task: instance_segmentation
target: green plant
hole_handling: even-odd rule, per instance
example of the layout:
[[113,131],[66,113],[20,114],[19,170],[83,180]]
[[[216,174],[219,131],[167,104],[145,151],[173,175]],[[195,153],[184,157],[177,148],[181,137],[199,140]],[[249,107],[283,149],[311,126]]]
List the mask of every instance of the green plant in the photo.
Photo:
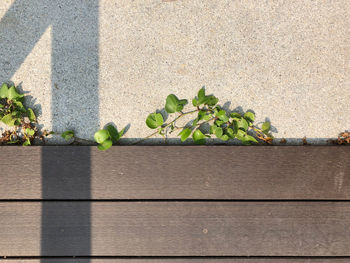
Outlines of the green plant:
[[68,141],[72,139],[74,140],[75,138],[75,132],[71,130],[68,130],[64,132],[61,134],[61,137]]
[[66,131],[61,134],[53,132],[54,131],[49,132],[46,130],[40,131],[37,126],[37,118],[33,110],[24,106],[24,101],[25,95],[18,92],[17,88],[13,85],[8,85],[7,83],[3,83],[0,89],[0,121],[8,127],[2,134],[0,140],[0,144],[10,144],[27,146],[33,144],[36,138],[40,142],[45,143],[45,137],[55,134],[61,136],[68,141],[73,138],[73,142],[77,140],[84,140],[76,137],[73,131]]
[[108,149],[120,139],[123,135],[125,131],[125,128],[123,129],[119,132],[118,131],[113,125],[107,125],[105,129],[102,129],[98,131],[94,134],[94,139],[98,144],[98,149],[103,151]]
[[[146,120],[146,125],[150,128],[156,131],[140,141],[142,141],[158,134],[164,137],[173,132],[179,131],[178,135],[183,143],[191,136],[195,144],[204,144],[207,138],[215,137],[223,141],[233,139],[237,139],[244,144],[258,143],[258,140],[271,143],[273,138],[270,132],[271,127],[270,122],[266,122],[262,123],[261,127],[254,125],[255,114],[249,111],[242,114],[235,112],[231,112],[218,105],[218,98],[213,95],[206,95],[204,87],[199,90],[196,97],[192,99],[193,110],[182,112],[188,103],[187,99],[178,99],[176,95],[172,94],[167,96],[164,109],[169,115],[175,114],[173,120],[166,122],[162,114],[158,112],[150,113]],[[78,138],[72,130],[68,130],[62,133],[49,132],[45,130],[42,133],[37,127],[37,119],[33,109],[24,106],[24,94],[20,94],[15,86],[4,83],[0,89],[0,121],[9,127],[10,129],[4,131],[0,140],[0,144],[21,144],[25,146],[32,145],[35,139],[45,142],[44,137],[54,134],[59,135],[72,144],[83,142],[91,144],[92,142],[84,139]],[[119,132],[113,125],[107,125],[105,128],[98,131],[94,134],[94,139],[97,143],[100,150],[106,150],[118,142],[125,132],[125,128]],[[182,118],[192,114],[196,116],[187,125],[180,127],[177,126],[177,121]],[[210,129],[203,129],[204,125],[208,125]]]
[[[170,133],[181,130],[178,135],[183,143],[192,135],[193,141],[197,144],[204,144],[207,138],[215,137],[223,141],[233,139],[237,139],[246,145],[253,143],[258,143],[258,140],[268,143],[272,143],[273,137],[270,133],[271,126],[270,122],[266,121],[259,127],[254,125],[255,113],[248,111],[243,114],[236,112],[230,112],[218,105],[218,98],[213,95],[206,95],[204,86],[199,91],[196,97],[192,99],[192,104],[195,108],[187,112],[183,112],[184,107],[189,103],[186,99],[179,99],[174,94],[170,94],[166,99],[165,110],[168,114],[178,114],[172,121],[166,122],[162,114],[156,112],[149,114],[146,120],[146,124],[149,128],[157,130],[145,138],[140,141],[142,141],[158,134],[166,138],[168,132]],[[179,119],[192,114],[196,114],[196,117],[188,124],[182,127],[175,126]],[[206,123],[211,128],[205,132],[202,128]]]
[[0,140],[0,144],[21,144],[25,146],[31,145],[35,138],[41,139],[47,134],[40,134],[36,126],[36,116],[34,112],[31,108],[26,108],[23,104],[24,98],[24,94],[18,93],[17,88],[14,86],[3,83],[0,89],[0,119],[3,124],[7,125],[10,129],[4,131]]

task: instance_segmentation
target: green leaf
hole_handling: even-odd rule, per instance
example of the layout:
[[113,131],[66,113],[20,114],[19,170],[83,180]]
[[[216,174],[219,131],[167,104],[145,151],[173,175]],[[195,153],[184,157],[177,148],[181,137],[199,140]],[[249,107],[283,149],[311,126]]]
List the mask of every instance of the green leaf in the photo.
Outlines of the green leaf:
[[262,124],[262,129],[265,134],[269,132],[271,127],[271,126],[270,122],[267,121]]
[[239,129],[237,132],[236,137],[238,140],[243,141],[245,140],[245,136],[247,135],[245,131]]
[[198,118],[197,116],[198,121],[203,120],[204,116],[205,116],[206,112],[201,110],[201,111],[198,112]]
[[35,134],[35,130],[34,129],[26,128],[26,134],[30,136],[33,136]]
[[198,128],[197,131],[196,129],[192,135],[192,137],[193,139],[196,144],[203,144],[205,143],[205,139],[206,137]]
[[193,100],[192,98],[192,105],[196,107],[198,106],[198,100],[194,98]]
[[220,120],[216,120],[215,123],[217,126],[220,126],[226,122]]
[[249,125],[247,121],[243,118],[242,118],[236,123],[238,124],[238,128],[243,130],[246,131],[247,131]]
[[98,131],[94,134],[94,138],[96,142],[100,144],[109,139],[110,139],[110,135],[108,131],[104,129],[102,129]]
[[12,114],[10,113],[6,115],[1,119],[2,122],[8,126],[15,126],[16,118],[13,118]]
[[205,104],[208,102],[208,98],[206,97],[202,97],[204,98],[199,98],[198,101],[198,105]]
[[203,120],[208,121],[212,118],[212,114],[206,114],[208,115],[204,115]]
[[227,128],[226,131],[228,136],[233,139],[235,138],[235,134],[232,128]]
[[8,99],[11,100],[16,100],[24,97],[24,95],[23,94],[19,94],[14,86],[11,86],[8,91]]
[[239,113],[235,112],[233,112],[229,115],[233,118],[241,118],[242,117]]
[[185,128],[177,135],[181,136],[181,141],[183,142],[189,137],[192,132],[193,131],[188,128]]
[[222,115],[218,118],[224,122],[228,122],[229,120],[229,119],[226,115]]
[[198,98],[201,99],[205,98],[205,87],[204,86],[199,90],[198,94]]
[[[203,98],[199,99],[199,102],[197,103],[202,104],[204,104],[209,106],[209,108],[213,107],[214,106],[218,103],[218,98],[214,97],[216,96],[210,95],[208,96],[202,97]],[[215,112],[216,113],[219,109],[219,107],[216,107],[218,108],[214,110]]]
[[177,108],[178,102],[179,101],[177,97],[173,94],[171,94],[167,96],[166,100],[165,109],[167,113],[175,113]]
[[119,134],[116,128],[112,125],[108,125],[106,128],[106,129],[108,132],[113,143],[116,143],[120,138]]
[[249,121],[253,123],[255,119],[255,114],[251,112],[247,112],[244,114],[244,118]]
[[223,134],[223,129],[221,127],[218,127],[214,128],[214,133],[217,138],[221,138]]
[[125,132],[125,128],[123,128],[119,133],[119,139],[123,136]]
[[75,134],[74,131],[70,130],[66,131],[61,134],[61,137],[68,141],[69,140],[73,138]]
[[229,119],[226,114],[226,111],[224,110],[220,110],[220,111],[216,113],[216,117],[218,117],[221,121],[225,122],[229,121]]
[[188,103],[187,99],[181,99],[180,101],[179,99],[179,104],[182,105],[186,105]]
[[146,124],[149,128],[154,129],[155,129],[163,125],[164,121],[162,115],[159,113],[152,113],[150,114],[149,114],[146,120]]
[[35,122],[36,121],[36,117],[34,111],[30,108],[28,108],[27,113],[28,117],[30,121]]
[[248,141],[252,141],[253,142],[258,143],[258,142],[254,137],[250,135],[246,135],[245,137]]
[[215,131],[218,126],[217,127],[215,123],[211,126],[210,127],[210,134],[215,134]]
[[13,105],[17,106],[15,108],[15,109],[22,112],[23,113],[27,111],[23,105],[22,102],[18,101],[13,101]]
[[214,109],[214,111],[215,117],[221,109],[221,107],[220,106],[216,106]]
[[219,101],[218,98],[217,98],[214,96],[209,96],[208,95],[206,104],[210,106],[215,106],[218,102]]
[[203,120],[207,121],[210,120],[211,116],[212,118],[211,114],[208,114],[204,111],[202,110],[198,112],[198,121]]
[[11,113],[13,117],[21,117],[21,112],[20,112],[16,110],[15,111],[11,111],[13,112]]
[[192,126],[196,126],[199,121],[198,116],[197,118],[193,120],[192,125]]
[[198,97],[198,105],[205,104],[207,104],[209,100],[209,97],[211,96],[206,96],[205,93],[205,87],[203,86],[199,91],[197,95]]
[[233,121],[233,125],[232,126],[234,134],[236,135],[238,131],[239,130],[237,121]]
[[227,141],[229,138],[229,136],[225,134],[219,138],[222,139],[220,140]]
[[27,146],[31,145],[30,139],[28,137],[25,142],[24,141],[23,146]]
[[113,143],[112,140],[108,139],[106,140],[105,140],[97,146],[99,150],[104,151],[108,149],[112,146]]
[[3,99],[8,97],[8,85],[5,83],[3,83],[0,90],[0,98],[1,98]]
[[185,105],[187,104],[187,100],[183,99],[184,100],[179,100],[174,94],[170,94],[166,99],[165,109],[167,113],[172,113],[179,112],[183,110],[184,106]]
[[237,135],[236,133],[236,138],[242,142],[242,143],[248,145],[252,143],[250,142],[253,142],[258,143],[258,142],[253,136],[249,135],[244,131],[242,130],[238,130]]

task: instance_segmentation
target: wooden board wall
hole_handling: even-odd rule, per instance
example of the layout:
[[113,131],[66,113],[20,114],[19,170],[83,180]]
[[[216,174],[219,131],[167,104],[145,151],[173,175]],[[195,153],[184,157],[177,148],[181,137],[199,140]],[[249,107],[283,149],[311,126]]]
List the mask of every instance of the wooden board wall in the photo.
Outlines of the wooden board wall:
[[103,153],[92,147],[61,147],[1,147],[0,155],[0,256],[7,258],[3,262],[44,263],[62,262],[93,263],[147,263],[151,262],[180,263],[188,262],[251,263],[307,263],[350,262],[350,147],[311,146],[256,147],[222,146],[200,147],[158,146],[116,147]]

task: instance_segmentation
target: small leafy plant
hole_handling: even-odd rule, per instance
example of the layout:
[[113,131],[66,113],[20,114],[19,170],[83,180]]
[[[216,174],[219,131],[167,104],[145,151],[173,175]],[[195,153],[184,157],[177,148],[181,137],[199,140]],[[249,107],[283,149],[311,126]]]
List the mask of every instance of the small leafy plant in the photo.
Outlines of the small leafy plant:
[[28,146],[33,144],[35,139],[45,143],[45,137],[55,134],[59,135],[68,141],[73,138],[73,142],[76,140],[85,140],[75,137],[74,131],[66,131],[61,134],[53,132],[54,131],[49,132],[46,130],[42,131],[37,128],[37,118],[32,108],[28,108],[24,106],[24,94],[20,94],[14,85],[8,85],[7,83],[3,83],[0,89],[0,121],[8,127],[2,134],[0,140],[0,144],[10,144]]
[[74,141],[75,136],[75,132],[71,130],[68,130],[64,132],[61,134],[61,137],[67,141],[71,140],[72,138]]
[[98,149],[104,151],[108,149],[120,139],[123,135],[125,131],[125,128],[123,129],[119,132],[118,131],[113,125],[107,125],[105,129],[102,129],[98,131],[94,134],[94,139],[98,144]]
[[39,134],[38,130],[35,125],[37,120],[34,112],[31,108],[27,108],[23,105],[24,95],[19,93],[18,92],[15,86],[10,86],[5,83],[0,87],[0,118],[1,122],[11,128],[11,130],[5,130],[2,135],[0,142],[2,144],[21,144],[25,146],[31,145],[34,139],[38,138],[42,139],[43,134]]
[[[196,97],[192,99],[192,104],[194,109],[187,112],[183,112],[184,107],[189,103],[186,99],[178,99],[176,95],[171,94],[166,98],[165,111],[169,114],[178,114],[173,120],[166,123],[162,114],[156,112],[149,114],[146,120],[146,125],[150,128],[156,131],[144,139],[147,139],[158,134],[165,137],[170,133],[181,130],[178,135],[183,143],[191,136],[195,144],[204,144],[207,138],[215,137],[223,141],[227,141],[231,139],[236,139],[247,145],[254,143],[258,143],[258,140],[268,143],[272,143],[273,137],[270,132],[271,126],[270,122],[266,121],[259,127],[254,125],[255,113],[248,111],[243,114],[236,112],[231,112],[218,105],[219,99],[213,95],[206,95],[204,86],[199,91]],[[195,114],[197,116],[188,124],[182,127],[178,127],[176,123],[179,119],[191,114]],[[205,123],[210,126],[209,131],[205,132],[201,129]]]
[[[191,137],[196,144],[204,144],[207,138],[215,137],[223,141],[233,139],[237,139],[247,145],[261,141],[268,143],[272,142],[273,138],[270,132],[271,127],[270,122],[265,122],[259,127],[254,125],[255,117],[255,113],[247,111],[243,114],[236,112],[231,112],[218,105],[218,98],[213,95],[206,95],[204,86],[199,91],[196,97],[192,99],[193,110],[185,112],[183,111],[188,102],[186,99],[179,99],[176,95],[172,94],[167,96],[164,109],[169,115],[175,115],[172,121],[167,122],[161,113],[157,112],[149,114],[146,120],[146,125],[156,131],[140,141],[142,141],[158,134],[164,137],[173,132],[179,131],[178,135],[183,142]],[[4,131],[0,140],[0,144],[21,144],[25,146],[32,145],[35,139],[39,139],[44,142],[44,138],[52,134],[61,135],[61,137],[73,144],[78,144],[84,141],[91,144],[90,141],[76,137],[74,131],[68,130],[62,133],[48,132],[45,129],[42,133],[37,127],[37,118],[33,110],[24,106],[24,94],[20,94],[15,86],[4,83],[0,89],[0,121],[9,127],[10,129]],[[94,134],[94,139],[100,150],[106,150],[118,142],[125,132],[125,128],[119,132],[113,125],[107,125],[105,128],[98,131]],[[195,115],[193,119],[184,126],[181,127],[177,126],[177,121],[182,118],[190,114]],[[349,141],[348,134],[344,134],[337,142]],[[203,129],[204,125],[210,126],[207,130]]]
[[[151,129],[156,131],[136,143],[137,143],[159,134],[165,138],[167,137],[168,133],[179,131],[178,135],[182,142],[186,141],[191,137],[196,144],[204,144],[207,138],[217,138],[223,141],[234,139],[238,140],[247,145],[254,143],[264,142],[270,144],[272,143],[273,137],[270,132],[271,128],[271,123],[267,121],[258,126],[254,124],[255,118],[255,113],[248,111],[244,113],[232,112],[220,106],[218,98],[213,95],[206,95],[204,86],[192,100],[193,109],[186,112],[183,111],[188,102],[186,99],[179,99],[176,95],[172,94],[167,96],[164,109],[170,116],[175,116],[172,120],[167,122],[161,113],[157,112],[149,114],[146,120],[146,125]],[[72,144],[78,144],[83,143],[94,144],[91,141],[79,138],[76,136],[74,131],[70,130],[60,133],[44,131],[40,131],[37,126],[37,118],[32,108],[24,107],[24,94],[19,93],[15,86],[4,83],[0,89],[0,121],[10,129],[5,129],[0,140],[0,144],[11,144],[27,146],[33,144],[35,139],[45,143],[45,137],[54,134],[59,135]],[[105,128],[98,131],[94,134],[94,140],[98,145],[98,149],[103,151],[108,149],[114,144],[116,144],[125,133],[125,128],[119,132],[113,125],[107,125]],[[346,131],[339,134],[337,140],[330,140],[330,142],[341,145],[350,145],[350,132]],[[188,115],[195,115],[185,126],[177,126],[177,121]],[[281,139],[280,144],[286,143],[286,139]],[[303,141],[304,145],[308,144],[304,136]],[[205,130],[203,126],[207,126]]]

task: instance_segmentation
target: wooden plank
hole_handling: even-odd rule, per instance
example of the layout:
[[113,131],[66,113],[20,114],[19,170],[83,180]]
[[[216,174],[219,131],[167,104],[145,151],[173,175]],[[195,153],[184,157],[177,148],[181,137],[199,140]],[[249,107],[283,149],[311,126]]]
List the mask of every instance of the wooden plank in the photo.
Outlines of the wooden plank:
[[[0,255],[5,256],[197,256],[350,256],[350,202],[344,202],[91,202],[91,215],[85,215],[83,210],[87,202],[64,202],[49,202],[52,209],[41,211],[42,202],[0,202]],[[50,218],[45,235],[40,236],[42,218]],[[84,230],[85,216],[91,216],[90,234]],[[51,241],[51,247],[42,248],[44,243]],[[91,245],[88,249],[84,244],[87,239]]]
[[[52,147],[2,147],[0,151],[0,199],[150,199],[309,199],[350,200],[350,147],[294,146],[273,147],[269,146],[246,147],[234,146],[213,146],[209,147],[193,146],[117,146],[105,152],[100,152],[94,147]],[[41,196],[44,188],[45,196]]]
[[153,258],[149,259],[141,258],[136,259],[132,258],[114,259],[103,259],[87,258],[83,259],[51,258],[47,258],[43,259],[28,259],[22,260],[18,259],[6,260],[1,260],[1,263],[348,263],[350,259],[346,258]]

